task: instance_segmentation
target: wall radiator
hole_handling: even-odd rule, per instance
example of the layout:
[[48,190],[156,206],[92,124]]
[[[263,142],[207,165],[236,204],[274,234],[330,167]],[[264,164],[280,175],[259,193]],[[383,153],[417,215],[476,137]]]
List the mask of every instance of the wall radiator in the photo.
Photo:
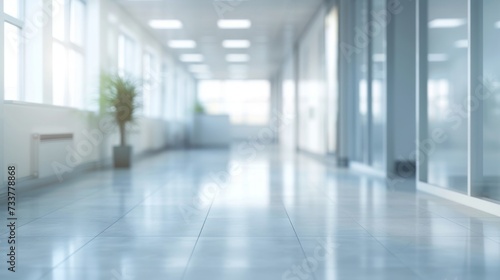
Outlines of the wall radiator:
[[74,136],[73,133],[62,133],[58,134],[32,134],[32,150],[31,173],[34,178],[42,178],[56,175],[51,164],[54,162],[58,162],[65,165],[66,163],[66,155],[69,153],[67,147],[73,147],[73,140]]

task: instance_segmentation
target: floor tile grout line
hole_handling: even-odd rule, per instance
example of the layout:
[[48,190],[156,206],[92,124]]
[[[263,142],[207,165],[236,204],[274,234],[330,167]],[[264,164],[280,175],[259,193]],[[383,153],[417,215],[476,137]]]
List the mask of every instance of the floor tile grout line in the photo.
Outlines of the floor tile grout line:
[[50,269],[47,273],[42,274],[42,275],[39,279],[41,280],[46,277],[49,273],[53,272],[54,270],[65,262],[70,258],[73,256],[98,237],[104,232],[114,225],[120,220],[127,215],[132,211],[139,205],[152,196],[157,192],[164,187],[164,185],[168,184],[170,182],[166,182],[159,187],[155,190],[150,193],[150,194],[140,201],[128,211],[117,219],[110,225],[104,229],[99,233],[93,237],[88,241],[81,246],[76,250],[70,254],[65,258],[57,264]]
[[[379,239],[371,233],[362,225],[356,221],[355,222],[367,232],[373,240],[374,240],[382,247],[388,252],[395,258],[400,262],[418,278],[418,279],[425,280],[425,279],[420,276],[416,271],[405,262],[402,260],[393,252],[381,243]],[[390,238],[392,238],[392,236],[387,236]]]
[[370,234],[375,241],[379,244],[388,252],[399,261],[403,264],[404,264],[405,268],[406,268],[412,272],[418,279],[425,280],[425,278],[421,277],[417,272],[417,271],[402,260],[393,252],[381,243],[379,239],[376,237]]
[[212,207],[217,197],[217,195],[215,195],[211,202],[210,206],[208,210],[202,225],[198,236],[196,240],[194,245],[183,272],[181,278],[181,280],[183,280],[184,279],[190,264],[191,260],[193,256],[199,240],[200,238],[209,215]]
[[49,212],[44,215],[41,216],[33,219],[33,220],[27,223],[20,226],[18,227],[21,228],[26,225],[31,224],[31,223],[39,220],[53,213],[69,206],[72,204],[76,203],[91,196],[100,192],[104,190],[99,190],[94,193],[88,195],[74,201],[64,205]]
[[[294,225],[293,224],[286,208],[285,204],[282,202],[283,209],[284,209],[291,226],[295,234],[295,236],[298,242],[305,259],[309,258],[308,257],[304,249],[301,241],[299,236],[298,235]],[[307,262],[307,267],[308,265],[310,272],[311,270],[312,279],[316,279],[316,276],[310,265],[310,262]]]
[[[478,233],[479,235],[479,232],[477,232],[472,229],[460,224],[459,223],[452,220],[451,219],[451,218],[439,215],[440,214],[435,214],[446,220],[464,228],[475,233]],[[496,241],[491,237],[493,236],[485,236],[484,234],[481,236],[463,236],[465,237],[469,237],[482,238],[487,239],[494,242],[499,243],[500,243],[500,242]],[[478,218],[476,217],[467,217],[470,218]]]

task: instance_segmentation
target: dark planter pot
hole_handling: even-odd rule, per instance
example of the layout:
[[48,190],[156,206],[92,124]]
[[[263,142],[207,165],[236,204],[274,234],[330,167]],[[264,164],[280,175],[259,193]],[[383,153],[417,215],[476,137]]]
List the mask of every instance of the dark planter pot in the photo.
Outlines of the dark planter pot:
[[132,154],[132,147],[130,146],[115,146],[113,150],[114,167],[117,168],[130,168],[131,166]]

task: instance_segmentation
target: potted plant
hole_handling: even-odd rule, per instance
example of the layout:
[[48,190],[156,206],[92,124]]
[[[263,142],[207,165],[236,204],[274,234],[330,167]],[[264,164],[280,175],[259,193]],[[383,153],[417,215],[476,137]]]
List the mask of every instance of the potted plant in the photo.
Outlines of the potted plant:
[[132,150],[132,146],[128,145],[126,139],[126,135],[127,125],[134,121],[134,114],[139,106],[137,99],[138,99],[139,91],[138,87],[133,80],[119,75],[107,74],[103,74],[101,77],[101,92],[100,97],[101,113],[107,114],[111,114],[118,127],[120,136],[120,145],[114,147],[113,154],[114,166],[117,168],[128,168],[131,166]]
[[199,102],[196,102],[194,106],[194,110],[195,114],[205,114],[205,109],[203,105]]

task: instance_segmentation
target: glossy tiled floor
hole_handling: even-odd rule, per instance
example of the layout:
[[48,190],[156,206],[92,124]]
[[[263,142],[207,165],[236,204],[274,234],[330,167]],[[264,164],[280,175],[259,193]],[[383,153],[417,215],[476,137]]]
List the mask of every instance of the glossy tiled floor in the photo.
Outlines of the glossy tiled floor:
[[[500,218],[415,192],[413,182],[389,182],[345,170],[336,170],[303,156],[283,155],[271,147],[254,153],[217,150],[172,151],[138,162],[132,171],[106,171],[94,172],[58,185],[43,187],[31,192],[19,194],[21,226],[18,230],[18,273],[7,273],[5,261],[1,262],[0,279],[114,280],[137,279],[205,279],[209,280],[282,279],[286,280],[311,279],[437,279],[441,280],[482,279],[499,279],[500,271]],[[4,241],[6,227],[0,229]]]

